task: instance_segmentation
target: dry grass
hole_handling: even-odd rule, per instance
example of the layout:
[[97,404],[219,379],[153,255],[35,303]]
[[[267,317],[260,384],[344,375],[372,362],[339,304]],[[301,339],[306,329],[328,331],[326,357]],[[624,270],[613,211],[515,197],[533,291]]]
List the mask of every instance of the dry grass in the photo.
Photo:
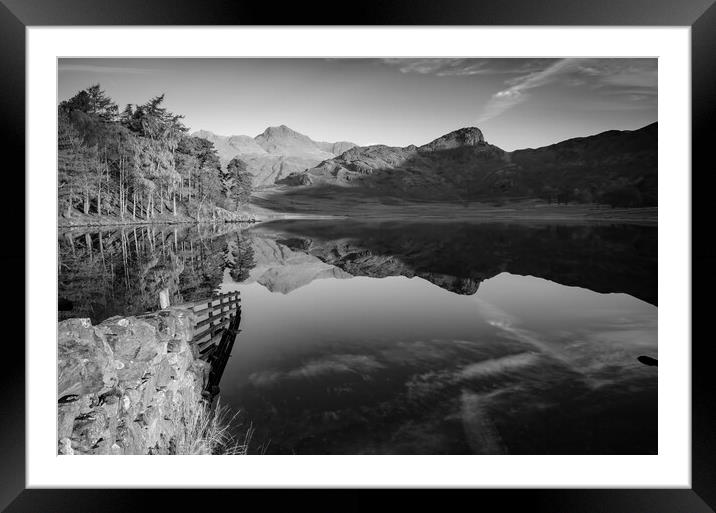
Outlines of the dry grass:
[[251,426],[247,429],[243,440],[237,440],[232,434],[238,413],[231,414],[230,409],[218,401],[214,407],[207,403],[201,407],[185,413],[184,420],[186,428],[183,439],[177,443],[176,454],[187,455],[243,455],[247,454],[249,442],[253,432]]

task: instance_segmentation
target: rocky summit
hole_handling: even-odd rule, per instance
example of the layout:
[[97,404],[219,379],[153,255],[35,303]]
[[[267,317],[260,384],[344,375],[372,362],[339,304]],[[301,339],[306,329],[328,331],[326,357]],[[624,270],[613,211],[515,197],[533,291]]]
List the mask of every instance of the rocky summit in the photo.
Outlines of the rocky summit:
[[421,151],[438,151],[470,146],[477,146],[486,141],[481,130],[475,127],[468,127],[454,131],[442,136],[427,144],[420,147]]

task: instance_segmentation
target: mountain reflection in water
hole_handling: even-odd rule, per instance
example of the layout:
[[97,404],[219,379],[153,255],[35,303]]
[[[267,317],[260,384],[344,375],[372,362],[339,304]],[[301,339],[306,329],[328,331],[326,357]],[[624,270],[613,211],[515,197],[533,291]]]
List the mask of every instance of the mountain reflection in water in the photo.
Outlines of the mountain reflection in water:
[[657,228],[627,225],[546,225],[482,223],[366,223],[304,220],[267,223],[252,227],[220,226],[141,228],[99,233],[67,232],[60,235],[59,298],[66,305],[59,317],[90,317],[96,322],[112,315],[137,313],[157,307],[158,291],[167,287],[174,303],[199,299],[218,289],[242,291],[242,328],[221,382],[221,399],[253,424],[255,449],[270,453],[522,454],[657,453],[657,368],[640,364],[638,355],[657,357]]

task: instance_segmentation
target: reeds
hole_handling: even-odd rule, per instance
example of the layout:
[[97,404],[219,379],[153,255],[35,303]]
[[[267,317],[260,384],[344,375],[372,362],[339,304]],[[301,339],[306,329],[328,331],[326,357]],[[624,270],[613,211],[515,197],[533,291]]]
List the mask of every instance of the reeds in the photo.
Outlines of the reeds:
[[247,455],[249,442],[253,433],[253,429],[250,425],[241,441],[232,434],[238,411],[232,415],[228,407],[222,406],[218,401],[213,407],[208,403],[203,403],[200,407],[188,412],[184,415],[185,431],[183,439],[178,442],[176,448],[176,454],[187,455]]

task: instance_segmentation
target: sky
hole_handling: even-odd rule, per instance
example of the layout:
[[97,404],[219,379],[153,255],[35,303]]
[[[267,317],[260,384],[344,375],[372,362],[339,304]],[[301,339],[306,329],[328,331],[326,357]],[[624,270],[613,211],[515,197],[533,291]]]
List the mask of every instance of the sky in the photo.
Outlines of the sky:
[[101,59],[60,59],[58,65],[58,102],[97,82],[122,109],[127,103],[140,104],[163,92],[168,110],[185,116],[184,122],[193,132],[202,129],[221,135],[257,135],[269,126],[285,125],[318,141],[350,141],[360,145],[385,144],[393,146],[422,145],[450,131],[469,126],[480,127],[487,141],[509,151],[552,144],[573,137],[590,135],[613,129],[637,129],[657,120],[657,59],[438,58],[310,59],[244,58],[204,58],[200,59],[152,58],[131,59],[109,58]]

